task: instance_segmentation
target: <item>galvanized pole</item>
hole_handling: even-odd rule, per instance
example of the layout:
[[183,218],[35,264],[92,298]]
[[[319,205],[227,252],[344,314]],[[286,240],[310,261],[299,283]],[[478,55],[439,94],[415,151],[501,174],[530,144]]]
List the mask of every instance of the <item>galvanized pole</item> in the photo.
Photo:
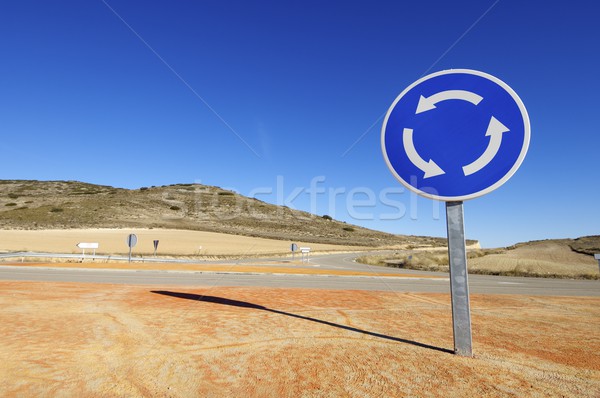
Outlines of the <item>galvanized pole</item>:
[[599,271],[600,274],[600,254],[596,254],[594,255],[595,259],[599,260],[598,261]]
[[466,249],[464,227],[464,220],[463,201],[456,202],[446,202],[447,228],[451,295],[455,354],[468,357],[472,357],[472,342],[470,308],[469,297]]

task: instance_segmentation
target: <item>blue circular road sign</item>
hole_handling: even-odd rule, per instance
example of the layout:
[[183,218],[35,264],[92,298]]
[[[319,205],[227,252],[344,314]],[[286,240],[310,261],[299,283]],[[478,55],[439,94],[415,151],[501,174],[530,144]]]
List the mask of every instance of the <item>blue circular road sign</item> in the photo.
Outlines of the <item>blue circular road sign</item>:
[[503,184],[514,174],[521,164],[527,152],[530,140],[530,124],[528,114],[520,98],[506,83],[495,77],[482,72],[464,69],[458,69],[433,73],[414,82],[398,96],[386,114],[382,129],[381,142],[384,158],[393,175],[404,185],[421,196],[446,201],[463,201],[489,193]]

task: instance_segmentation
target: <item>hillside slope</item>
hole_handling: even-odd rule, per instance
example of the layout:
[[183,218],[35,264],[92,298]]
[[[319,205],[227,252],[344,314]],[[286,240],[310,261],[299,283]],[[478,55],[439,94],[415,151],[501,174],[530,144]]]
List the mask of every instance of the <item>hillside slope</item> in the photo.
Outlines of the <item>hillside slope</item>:
[[588,236],[575,239],[554,239],[521,243],[510,247],[500,253],[487,255],[469,260],[469,271],[480,273],[496,273],[506,275],[512,275],[564,277],[598,277],[598,265],[592,254],[583,253],[584,249],[593,250],[599,246],[600,236]]
[[131,190],[71,181],[0,180],[0,229],[97,228],[162,228],[196,230],[250,236],[321,243],[368,246],[409,245],[444,245],[446,239],[394,235],[347,224],[308,213],[270,204],[216,187],[197,184],[180,184]]

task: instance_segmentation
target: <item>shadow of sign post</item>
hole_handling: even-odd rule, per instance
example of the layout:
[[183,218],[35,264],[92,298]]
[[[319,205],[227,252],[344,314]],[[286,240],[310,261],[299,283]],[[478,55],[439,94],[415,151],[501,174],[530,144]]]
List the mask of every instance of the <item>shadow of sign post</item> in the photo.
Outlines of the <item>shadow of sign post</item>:
[[313,322],[324,325],[370,336],[383,339],[411,345],[419,347],[446,353],[453,353],[452,350],[442,348],[406,339],[396,337],[339,324],[323,320],[269,308],[264,306],[252,303],[219,297],[180,292],[164,291],[151,291],[151,293],[199,302],[211,303],[242,308],[246,308],[252,310],[259,310],[303,320]]

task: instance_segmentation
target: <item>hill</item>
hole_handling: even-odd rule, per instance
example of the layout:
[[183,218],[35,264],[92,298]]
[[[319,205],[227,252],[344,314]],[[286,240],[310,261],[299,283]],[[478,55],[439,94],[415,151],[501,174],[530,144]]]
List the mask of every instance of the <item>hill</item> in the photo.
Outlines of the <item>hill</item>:
[[598,265],[592,254],[600,251],[596,248],[600,247],[600,236],[588,236],[575,239],[554,239],[521,243],[510,247],[499,253],[494,253],[470,260],[469,265],[470,272],[479,273],[523,276],[558,277],[598,278]]
[[[599,279],[598,265],[592,254],[600,252],[600,235],[582,237],[575,239],[553,239],[520,243],[506,248],[492,249],[475,249],[468,252],[468,267],[469,273],[476,274],[570,278]],[[420,251],[373,255],[366,255],[358,258],[359,262],[374,265],[382,265],[423,270],[448,272],[448,258],[446,250],[424,250]]]
[[0,180],[0,226],[4,229],[60,229],[83,228],[161,228],[205,231],[266,238],[320,243],[375,247],[397,245],[426,246],[439,246],[445,244],[445,239],[428,237],[400,236],[372,230],[285,207],[274,205],[217,187],[198,184],[179,184],[156,187],[144,187],[134,190],[69,181]]

